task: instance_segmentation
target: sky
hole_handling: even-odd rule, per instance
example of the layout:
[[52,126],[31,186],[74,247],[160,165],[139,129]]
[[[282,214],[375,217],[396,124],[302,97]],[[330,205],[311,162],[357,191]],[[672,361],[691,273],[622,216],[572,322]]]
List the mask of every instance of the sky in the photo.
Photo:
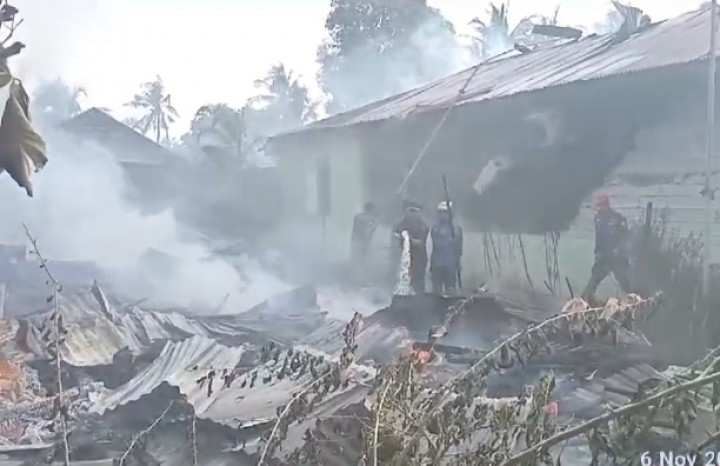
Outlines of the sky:
[[[11,64],[14,73],[32,87],[41,81],[59,77],[70,84],[83,87],[88,94],[84,105],[103,107],[123,113],[123,104],[130,100],[141,84],[161,75],[182,118],[173,132],[182,133],[198,107],[208,103],[224,102],[239,106],[256,91],[254,80],[260,77],[275,63],[282,62],[312,86],[317,67],[315,60],[316,47],[324,37],[324,23],[331,0],[15,0],[12,4],[19,8],[24,21],[13,37],[26,43],[27,47]],[[551,15],[560,3],[559,22],[589,28],[602,21],[611,7],[609,0],[512,0],[510,8],[511,26],[521,18],[533,14]],[[461,33],[471,19],[478,16],[485,19],[489,2],[481,0],[429,0],[430,5],[440,9]],[[631,4],[643,9],[654,20],[666,19],[698,7],[703,0],[633,0]]]

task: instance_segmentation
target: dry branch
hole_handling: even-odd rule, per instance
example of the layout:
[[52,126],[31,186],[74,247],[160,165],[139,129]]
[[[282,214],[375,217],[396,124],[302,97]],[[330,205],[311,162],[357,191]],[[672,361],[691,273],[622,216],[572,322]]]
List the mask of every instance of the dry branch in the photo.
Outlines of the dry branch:
[[381,416],[385,401],[389,390],[391,386],[391,381],[388,381],[380,397],[378,406],[376,416],[373,433],[373,462],[374,466],[378,466],[378,443],[380,426]]
[[[316,378],[293,397],[286,405],[279,415],[270,432],[269,436],[265,441],[265,445],[258,461],[257,466],[263,466],[268,456],[275,447],[274,441],[278,434],[283,423],[289,416],[294,405],[312,391],[321,385],[326,384],[333,378],[341,376],[342,371],[346,369],[352,364],[356,348],[355,339],[364,329],[362,328],[362,315],[356,311],[352,318],[348,323],[343,332],[344,344],[339,360],[335,363],[330,364],[326,372]],[[311,442],[314,440],[311,433],[306,440]],[[291,419],[287,422],[291,423],[294,419]],[[339,385],[339,380],[334,381]],[[306,408],[305,403],[302,409]]]
[[[677,385],[652,395],[640,401],[628,404],[616,409],[611,410],[604,414],[558,433],[538,443],[505,461],[501,466],[511,466],[522,462],[542,452],[559,443],[577,436],[618,417],[635,412],[642,408],[647,407],[679,393],[688,391],[720,380],[720,372],[707,376],[700,376],[688,382]],[[716,358],[712,365],[720,363],[720,358]]]
[[397,464],[407,464],[411,452],[417,448],[418,444],[426,434],[427,427],[435,417],[443,410],[452,394],[455,393],[459,384],[472,387],[476,387],[482,384],[482,380],[469,382],[469,378],[479,372],[483,372],[483,378],[493,369],[496,356],[500,356],[501,360],[512,351],[520,358],[519,349],[515,347],[517,343],[527,340],[535,334],[545,335],[545,330],[551,330],[560,322],[584,321],[588,315],[601,316],[606,316],[609,322],[615,316],[625,313],[633,313],[637,308],[655,303],[658,297],[643,300],[636,296],[632,301],[622,304],[616,304],[611,308],[609,304],[603,307],[589,307],[583,300],[575,299],[568,302],[561,313],[529,328],[523,330],[502,341],[468,369],[458,376],[446,382],[436,393],[432,404],[424,408],[424,413],[415,425],[416,429],[412,436],[406,441],[402,450],[399,454]]
[[256,466],[263,466],[269,451],[271,445],[281,423],[289,413],[291,408],[296,401],[307,394],[313,389],[318,386],[328,378],[332,373],[331,369],[323,375],[315,380],[304,389],[296,394],[287,404],[276,421],[265,444],[259,460]]
[[138,442],[151,432],[164,417],[168,413],[174,402],[174,400],[172,400],[158,417],[145,429],[133,437],[130,444],[119,460],[118,466],[124,466],[126,460],[129,455],[133,450]]
[[0,46],[4,46],[12,37],[17,28],[24,22],[24,19],[21,19],[15,23],[14,19],[12,23],[9,27],[9,31],[7,36],[1,41],[0,42]]
[[32,235],[26,224],[23,224],[24,231],[31,244],[32,252],[39,260],[41,269],[43,269],[48,278],[48,282],[52,287],[52,296],[47,299],[53,302],[53,310],[51,318],[53,322],[53,350],[54,354],[58,391],[57,398],[59,409],[60,422],[62,427],[62,431],[64,452],[64,466],[70,466],[70,450],[68,440],[68,426],[67,428],[68,407],[65,399],[62,378],[61,355],[61,342],[63,330],[61,324],[61,315],[59,305],[59,294],[62,290],[62,286],[49,269],[47,261],[41,253],[36,240]]

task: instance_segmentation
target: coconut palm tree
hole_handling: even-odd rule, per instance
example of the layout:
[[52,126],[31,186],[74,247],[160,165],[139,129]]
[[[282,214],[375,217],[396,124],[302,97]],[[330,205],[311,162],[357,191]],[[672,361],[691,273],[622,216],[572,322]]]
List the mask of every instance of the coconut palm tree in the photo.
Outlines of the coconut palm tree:
[[255,85],[261,90],[261,94],[250,99],[250,104],[258,104],[267,109],[277,113],[278,129],[283,129],[292,126],[308,122],[316,117],[316,106],[310,98],[307,88],[300,82],[292,71],[286,69],[285,65],[280,63],[271,67],[266,76],[255,81]]
[[40,85],[34,94],[33,103],[33,112],[41,119],[46,122],[55,123],[69,119],[81,112],[82,108],[80,101],[81,97],[86,97],[86,91],[81,87],[74,87],[67,84],[60,79],[57,79]]
[[470,23],[474,30],[473,38],[476,52],[484,59],[512,50],[516,44],[524,46],[536,45],[544,39],[533,34],[534,25],[557,25],[559,6],[555,10],[553,16],[533,15],[524,18],[511,30],[509,26],[508,13],[509,15],[508,3],[503,3],[498,6],[491,2],[489,12],[490,18],[487,22],[475,17]]
[[224,162],[233,160],[239,162],[244,161],[244,154],[247,138],[245,120],[246,107],[239,109],[232,108],[226,104],[211,104],[200,107],[196,113],[191,124],[190,134],[200,148],[203,153]]
[[147,82],[142,84],[142,91],[134,96],[133,100],[126,104],[126,105],[144,112],[139,118],[134,128],[145,134],[153,130],[156,143],[160,144],[164,133],[166,143],[169,139],[169,125],[175,122],[179,115],[177,111],[173,106],[171,102],[171,95],[165,91],[165,88],[161,77],[158,75],[154,81]]

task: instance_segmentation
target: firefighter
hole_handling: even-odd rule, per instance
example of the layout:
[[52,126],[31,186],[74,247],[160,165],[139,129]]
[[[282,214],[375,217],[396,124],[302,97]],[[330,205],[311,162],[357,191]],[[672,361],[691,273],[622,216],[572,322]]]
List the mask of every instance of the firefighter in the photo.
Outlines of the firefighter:
[[589,302],[594,301],[596,289],[605,277],[612,272],[620,287],[624,293],[630,293],[629,267],[629,231],[625,217],[611,208],[608,194],[599,194],[595,200],[594,205],[596,214],[594,219],[595,229],[595,247],[594,251],[595,257],[590,279],[582,295],[585,300]]
[[420,205],[411,201],[404,202],[404,214],[401,220],[397,223],[393,229],[393,235],[399,242],[400,248],[402,251],[402,232],[407,231],[410,241],[410,260],[411,258],[410,271],[411,285],[416,293],[425,293],[425,275],[428,261],[426,244],[429,233],[429,229],[422,216]]
[[353,263],[363,263],[367,261],[371,243],[375,231],[377,227],[377,211],[375,205],[368,201],[364,206],[363,211],[359,213],[354,217],[351,240],[351,258]]
[[433,293],[440,294],[448,294],[457,289],[463,245],[462,228],[452,225],[450,209],[452,209],[452,205],[444,201],[439,204],[437,219],[431,230],[432,250],[430,262],[430,270],[432,281]]

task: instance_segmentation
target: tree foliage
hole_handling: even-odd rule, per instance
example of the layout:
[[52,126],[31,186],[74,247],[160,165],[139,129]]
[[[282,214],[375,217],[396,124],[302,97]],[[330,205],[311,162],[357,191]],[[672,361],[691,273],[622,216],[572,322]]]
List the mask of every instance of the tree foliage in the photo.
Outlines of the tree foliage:
[[163,135],[165,142],[169,142],[169,127],[179,116],[177,111],[173,106],[171,102],[171,95],[167,93],[161,77],[157,76],[155,80],[148,82],[142,84],[142,91],[134,96],[133,100],[125,105],[140,110],[142,114],[134,127],[145,135],[151,131],[154,133],[155,142],[159,144],[163,141]]
[[73,117],[82,111],[82,107],[79,100],[87,94],[84,88],[70,85],[58,78],[52,81],[46,82],[40,85],[34,93],[33,106],[33,114],[44,122],[53,124],[58,123]]
[[555,10],[553,16],[546,16],[538,14],[522,18],[512,30],[509,25],[509,2],[498,5],[491,3],[488,13],[490,19],[486,21],[476,17],[470,23],[474,30],[473,38],[476,52],[484,59],[490,58],[513,49],[516,44],[524,46],[532,46],[542,42],[543,38],[533,34],[533,26],[538,25],[556,25],[558,21],[559,5]]
[[259,145],[266,137],[278,132],[299,126],[316,117],[316,107],[306,86],[302,84],[293,72],[280,63],[271,67],[265,75],[254,83],[260,92],[251,98],[239,109],[224,103],[206,104],[198,109],[191,123],[190,131],[184,138],[186,145],[195,146],[206,156],[227,167],[229,163],[245,164],[249,156],[256,151]]
[[245,122],[245,116],[246,108],[236,109],[224,104],[209,104],[199,108],[192,121],[190,134],[205,155],[223,162],[231,161],[242,162],[246,151],[247,134]]
[[278,131],[305,123],[313,119],[317,116],[315,104],[310,97],[308,89],[300,82],[294,72],[286,68],[284,64],[280,63],[271,67],[263,78],[255,80],[255,84],[259,89],[261,93],[249,99],[251,104],[267,111],[273,118],[273,130]]
[[391,2],[378,2],[371,0],[332,0],[330,12],[326,20],[327,38],[318,49],[318,61],[321,68],[318,74],[318,80],[322,89],[329,97],[328,110],[332,113],[367,103],[401,92],[430,80],[444,76],[463,67],[466,49],[459,44],[452,24],[441,15],[439,11],[428,6],[425,0],[398,0]]

